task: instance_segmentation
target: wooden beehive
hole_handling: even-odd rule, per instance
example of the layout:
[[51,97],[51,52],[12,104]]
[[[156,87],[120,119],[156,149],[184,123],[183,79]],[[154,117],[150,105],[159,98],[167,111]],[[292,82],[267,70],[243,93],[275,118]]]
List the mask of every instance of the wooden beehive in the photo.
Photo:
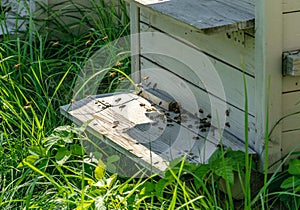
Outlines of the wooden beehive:
[[[300,123],[299,114],[292,114],[299,112],[300,93],[296,51],[300,48],[300,3],[295,0],[268,0],[262,1],[240,0],[207,1],[197,0],[127,0],[130,4],[131,28],[132,69],[136,83],[143,83],[144,88],[143,97],[132,94],[124,94],[109,96],[97,96],[93,99],[84,99],[79,106],[75,104],[62,107],[62,113],[74,119],[79,124],[94,118],[97,122],[87,128],[89,132],[106,136],[111,145],[134,156],[134,160],[139,160],[141,164],[154,166],[159,170],[165,169],[170,160],[183,154],[191,154],[190,161],[205,162],[220,143],[220,136],[218,136],[218,119],[216,115],[225,116],[223,137],[223,145],[238,150],[245,150],[245,130],[248,130],[250,154],[258,154],[261,169],[268,158],[268,164],[271,165],[299,146]],[[103,113],[93,107],[97,99],[110,105]],[[175,103],[179,107],[185,105],[180,114],[188,117],[178,123],[178,110],[170,110],[170,106]],[[248,111],[245,113],[245,84],[247,85]],[[215,105],[223,106],[223,111],[216,114]],[[221,82],[222,85],[215,88],[213,82]],[[265,136],[269,134],[269,140],[266,148]],[[217,94],[224,91],[225,99]],[[212,79],[216,74],[220,81]],[[149,111],[152,102],[155,108]],[[196,104],[197,112],[191,104]],[[249,122],[244,122],[246,114]],[[115,100],[121,98],[122,104]],[[264,155],[267,148],[268,157]],[[126,103],[127,107],[119,108]],[[206,136],[212,131],[212,136]],[[195,101],[189,103],[190,98]],[[203,125],[209,125],[209,129]]]

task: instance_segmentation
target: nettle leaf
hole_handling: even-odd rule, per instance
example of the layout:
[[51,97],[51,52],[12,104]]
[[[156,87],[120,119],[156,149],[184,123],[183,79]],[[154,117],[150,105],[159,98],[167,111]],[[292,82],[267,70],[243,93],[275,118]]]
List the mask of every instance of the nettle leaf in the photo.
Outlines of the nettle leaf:
[[206,164],[202,164],[196,167],[198,168],[194,171],[194,177],[195,175],[194,181],[196,188],[199,189],[203,183],[203,181],[206,175],[208,175],[211,171],[210,166]]
[[64,147],[60,147],[62,148],[59,148],[55,156],[56,161],[59,165],[63,165],[70,157],[71,156],[71,152]]
[[99,159],[98,164],[94,171],[94,175],[97,180],[101,180],[105,175],[106,165],[100,160]]
[[28,148],[30,149],[28,149],[30,154],[37,156],[41,156],[42,157],[46,156],[46,152],[45,148],[42,147],[37,145],[38,146],[32,146]]
[[164,196],[163,195],[163,193],[165,188],[169,185],[173,183],[173,180],[163,179],[160,180],[156,183],[155,188],[156,197],[157,197],[161,202]]
[[215,174],[223,178],[224,180],[229,181],[229,183],[233,184],[234,182],[234,174],[233,169],[231,165],[225,165],[222,167],[220,167],[215,170],[214,171]]
[[112,163],[120,160],[120,157],[117,155],[112,155],[106,158],[108,159],[107,160],[106,159],[107,163]]
[[25,162],[32,164],[30,165],[34,165],[34,164],[39,158],[39,156],[34,155],[30,155],[26,157],[23,161],[18,164],[17,168],[21,168],[21,167],[25,166],[24,163]]
[[296,187],[300,186],[300,176],[293,176],[289,177],[283,181],[280,187],[284,189],[292,188],[296,188]]
[[209,159],[208,163],[210,164],[208,165],[213,165],[220,162],[222,159],[222,152],[220,148],[218,148],[211,156]]
[[228,151],[227,150],[225,159],[230,159],[231,164],[233,167],[233,168],[237,170],[238,169],[245,166],[245,153],[241,151]]
[[71,144],[70,146],[70,150],[72,154],[77,155],[83,155],[84,154],[84,150],[81,145],[77,144]]
[[293,175],[300,175],[300,160],[296,159],[291,159],[289,162],[288,172]]

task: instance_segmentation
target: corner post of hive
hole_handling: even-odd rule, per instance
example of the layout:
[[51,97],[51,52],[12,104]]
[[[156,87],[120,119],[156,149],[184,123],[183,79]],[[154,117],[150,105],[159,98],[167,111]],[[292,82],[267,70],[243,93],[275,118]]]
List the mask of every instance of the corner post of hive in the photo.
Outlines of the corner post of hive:
[[131,55],[131,72],[132,78],[135,83],[140,83],[141,81],[140,68],[140,9],[136,3],[133,2],[135,1],[130,1],[130,27]]
[[[255,27],[255,72],[256,88],[255,92],[256,116],[256,123],[257,135],[255,149],[260,156],[260,162],[259,167],[262,172],[266,163],[269,167],[281,158],[281,146],[282,130],[280,122],[274,129],[266,145],[265,135],[269,133],[276,124],[282,115],[282,101],[281,97],[282,91],[282,73],[281,69],[282,63],[283,22],[282,17],[282,0],[256,0]],[[276,165],[269,170],[269,172],[275,171]],[[265,127],[268,122],[268,131]],[[269,114],[267,119],[267,109]]]

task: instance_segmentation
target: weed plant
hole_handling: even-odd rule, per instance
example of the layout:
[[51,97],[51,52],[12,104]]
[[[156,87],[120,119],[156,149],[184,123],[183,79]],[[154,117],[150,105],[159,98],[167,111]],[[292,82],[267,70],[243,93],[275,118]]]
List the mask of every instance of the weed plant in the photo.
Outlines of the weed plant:
[[[20,31],[2,36],[0,46],[0,203],[1,209],[150,209],[261,209],[284,208],[279,202],[284,202],[286,209],[298,209],[300,205],[300,181],[299,160],[292,160],[287,168],[280,173],[280,170],[291,155],[299,153],[293,152],[283,160],[276,172],[269,176],[266,170],[263,186],[255,192],[250,187],[254,181],[251,175],[255,170],[254,163],[247,153],[243,153],[221,148],[214,153],[207,164],[194,164],[181,160],[173,160],[162,178],[157,175],[143,176],[143,171],[127,179],[106,172],[106,168],[115,169],[120,160],[119,156],[98,157],[98,162],[86,155],[81,143],[83,141],[91,141],[85,133],[86,124],[81,127],[74,126],[60,116],[59,107],[70,102],[76,76],[91,56],[108,42],[129,34],[127,8],[123,1],[119,1],[120,5],[116,11],[115,5],[109,5],[102,0],[89,0],[89,7],[79,1],[61,1],[50,7],[42,4],[38,6],[41,16],[30,16],[27,31]],[[115,71],[114,78],[106,74],[107,86],[103,86],[102,92],[115,89],[113,83],[117,78],[129,73],[128,60]],[[231,190],[235,182],[240,182],[244,199],[238,202],[233,197]],[[247,132],[247,93],[245,99],[246,108],[245,121],[246,143],[248,139]],[[1,16],[4,21],[5,15],[1,8]],[[70,20],[66,23],[63,17]],[[245,93],[247,88],[245,81]]]

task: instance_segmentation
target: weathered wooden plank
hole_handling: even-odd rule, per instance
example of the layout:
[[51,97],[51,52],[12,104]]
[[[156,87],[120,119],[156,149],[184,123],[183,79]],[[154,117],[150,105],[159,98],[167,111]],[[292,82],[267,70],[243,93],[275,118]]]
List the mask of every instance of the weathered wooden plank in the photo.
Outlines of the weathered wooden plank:
[[283,51],[287,51],[296,50],[300,49],[300,12],[296,12],[292,13],[289,13],[283,14]]
[[[270,132],[266,128],[266,123],[268,123],[270,130],[275,123],[282,117],[282,101],[281,97],[282,91],[282,54],[283,50],[282,41],[284,39],[282,26],[284,25],[282,15],[282,0],[255,0],[256,10],[255,23],[256,29],[255,54],[256,76],[256,92],[255,96],[256,106],[256,126],[257,130],[256,141],[256,146],[255,150],[261,155],[260,158],[260,170],[263,170],[266,162],[269,165],[273,164],[281,158],[281,134],[282,136],[281,125],[278,125],[274,131],[268,143],[268,148],[266,148],[265,141],[265,135]],[[268,157],[265,156],[265,150],[268,149]],[[277,166],[275,166],[270,171],[275,170]],[[270,116],[266,116],[268,112]]]
[[226,30],[229,31],[233,31],[242,29],[253,28],[254,26],[254,2],[250,0],[231,0],[215,1],[217,0],[209,1],[187,0],[170,0],[166,1],[138,0],[128,0],[132,3],[137,3],[145,7],[150,8],[153,10],[169,16],[172,18],[179,20],[204,32],[205,33],[210,33],[222,31]]
[[283,88],[282,92],[284,93],[293,91],[297,91],[300,90],[300,77],[295,77],[285,76],[287,77],[283,77]]
[[[158,32],[152,29],[152,34],[141,34],[141,55],[168,69],[172,72],[190,82],[203,89],[207,89],[205,82],[206,83],[216,83],[217,81],[213,74],[209,76],[208,65],[205,61],[200,61],[203,56],[214,66],[214,70],[220,78],[222,83],[221,85],[225,92],[227,102],[243,110],[244,110],[244,85],[243,74],[245,73],[238,69],[236,69],[212,57],[205,55],[199,50],[193,48],[163,33]],[[254,78],[248,75],[245,75],[248,87],[249,103],[249,113],[254,115],[255,111],[254,97],[255,93],[255,82]],[[207,76],[207,82],[196,73],[200,71],[206,72]],[[220,86],[214,85],[213,92],[218,92],[217,88]],[[191,54],[197,54],[196,59],[198,60],[193,60]],[[196,69],[191,69],[190,64],[196,64]]]
[[130,45],[131,43],[131,73],[133,81],[135,81],[137,84],[141,82],[141,79],[139,71],[140,65],[140,56],[139,58],[140,50],[140,38],[139,34],[140,30],[140,23],[139,25],[140,19],[140,10],[136,5],[132,4],[130,4],[130,29],[131,37],[130,35],[131,40]]
[[[283,157],[289,153],[292,152],[300,151],[300,130],[293,130],[295,131],[283,132],[282,137],[282,138],[284,141],[282,143],[282,152],[281,150],[282,157]],[[292,157],[295,158],[295,156]]]
[[300,10],[300,1],[298,0],[283,0],[282,5],[283,3],[283,12],[285,13],[289,12],[298,11]]
[[[170,95],[179,104],[186,110],[195,115],[199,113],[199,110],[201,110],[200,116],[205,117],[213,115],[212,106],[221,107],[225,105],[224,109],[224,113],[219,112],[218,115],[221,120],[225,116],[225,123],[227,123],[226,130],[230,133],[237,137],[242,141],[244,141],[245,134],[244,133],[244,112],[234,106],[225,103],[218,98],[214,96],[208,94],[203,90],[183,80],[179,77],[160,67],[146,59],[142,58],[141,61],[141,69],[143,70],[141,73],[142,77],[149,77],[144,84],[145,87],[149,87],[160,90]],[[255,119],[253,116],[249,116],[249,142],[251,148],[255,146],[256,129],[255,128]],[[216,121],[213,121],[210,123],[216,127],[220,122]]]
[[[295,91],[297,92],[290,92],[282,94],[282,100],[283,112],[283,116],[285,116],[290,115],[282,121],[282,129],[283,131],[287,131],[291,130],[300,129],[300,91]],[[299,114],[294,114],[294,113],[298,113]]]
[[[189,161],[196,162],[206,162],[210,156],[217,148],[219,143],[219,139],[213,138],[215,136],[206,136],[207,132],[202,131],[194,126],[193,128],[180,123],[175,122],[174,118],[177,114],[168,113],[160,111],[153,107],[150,102],[140,97],[130,93],[121,93],[119,94],[97,96],[83,99],[72,104],[61,107],[62,114],[66,116],[74,122],[79,125],[91,120],[93,121],[87,126],[87,132],[97,138],[107,137],[106,142],[107,143],[133,160],[142,165],[155,172],[159,172],[165,170],[169,161],[175,158],[186,156]],[[244,150],[243,145],[236,138],[225,132],[223,142],[225,146],[238,150]],[[188,118],[188,113],[182,113],[182,118],[186,118],[187,124],[194,123],[195,118]],[[250,153],[256,153],[250,149]],[[154,171],[152,167],[157,168]]]
[[171,19],[167,16],[161,15],[156,12],[150,12],[147,10],[141,10],[141,21],[147,25],[141,24],[141,31],[144,32],[152,31],[152,27],[160,30],[168,34],[180,39],[188,44],[195,46],[204,52],[244,71],[252,75],[255,75],[254,64],[254,37],[249,35],[248,33],[244,33],[244,44],[242,45],[236,43],[230,33],[223,32],[209,35],[201,33],[196,29],[173,19]]
[[300,76],[300,51],[298,50],[296,51],[291,51],[283,53],[283,75],[296,76]]

